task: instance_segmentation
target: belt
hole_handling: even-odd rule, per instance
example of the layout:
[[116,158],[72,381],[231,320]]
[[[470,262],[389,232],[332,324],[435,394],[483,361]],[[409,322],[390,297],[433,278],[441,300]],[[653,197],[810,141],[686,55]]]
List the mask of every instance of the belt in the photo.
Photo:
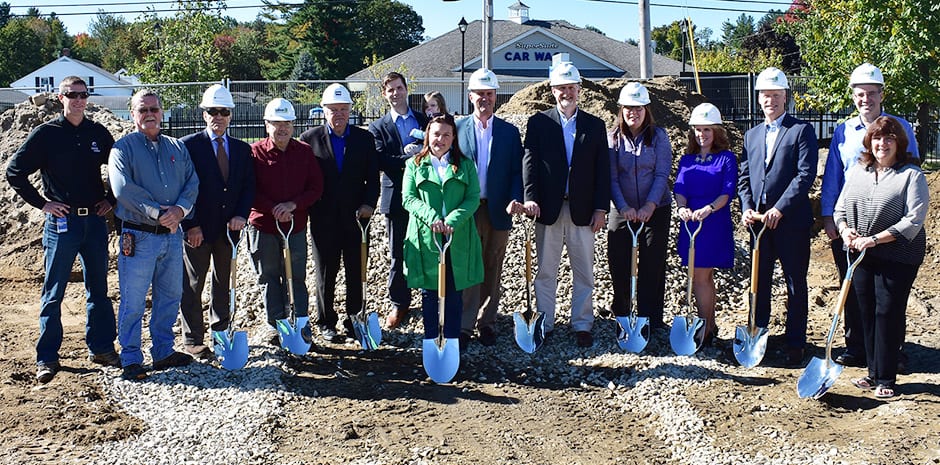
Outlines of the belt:
[[163,226],[159,225],[145,225],[133,223],[126,221],[122,221],[122,228],[130,229],[156,234],[168,234],[172,232],[167,228]]
[[73,209],[72,213],[79,217],[89,216],[93,210],[92,208],[88,207],[80,207],[74,208],[73,206],[72,211]]
[[569,198],[568,194],[564,194],[562,198],[563,201],[568,201],[569,199]]

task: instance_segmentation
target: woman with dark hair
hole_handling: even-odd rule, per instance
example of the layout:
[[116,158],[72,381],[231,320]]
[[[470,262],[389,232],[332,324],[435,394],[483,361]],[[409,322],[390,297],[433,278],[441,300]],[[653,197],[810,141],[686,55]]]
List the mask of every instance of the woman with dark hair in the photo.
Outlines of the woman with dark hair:
[[647,89],[639,83],[628,83],[621,91],[618,102],[620,106],[615,129],[608,135],[610,162],[612,200],[615,208],[608,217],[608,258],[613,290],[611,309],[615,316],[626,316],[628,312],[628,299],[630,288],[632,236],[627,226],[630,222],[635,230],[645,223],[639,237],[639,256],[637,294],[637,311],[639,316],[648,317],[651,329],[666,328],[663,318],[667,243],[672,201],[668,186],[668,179],[672,165],[671,145],[666,132],[657,126],[650,110],[650,97]]
[[[679,218],[685,222],[701,222],[702,226],[696,242],[708,245],[697,250],[692,285],[699,317],[706,321],[704,328],[704,340],[707,345],[712,342],[718,331],[715,321],[716,290],[714,280],[714,268],[732,268],[734,259],[733,227],[729,208],[725,208],[736,191],[737,179],[737,167],[735,155],[731,151],[727,133],[723,127],[719,110],[711,103],[703,103],[692,110],[686,153],[679,161],[674,188]],[[681,227],[676,245],[684,267],[688,262],[689,236]],[[698,225],[689,225],[690,230]]]
[[426,93],[423,95],[422,111],[430,118],[442,114],[449,114],[443,95],[437,91],[431,91]]
[[923,227],[928,209],[929,193],[925,177],[907,150],[908,142],[905,130],[897,120],[887,115],[876,119],[867,130],[858,163],[847,172],[845,184],[835,207],[834,218],[839,233],[847,246],[858,251],[867,250],[865,257],[856,269],[852,285],[857,296],[862,323],[868,370],[868,376],[852,380],[861,389],[874,389],[874,397],[886,399],[896,396],[896,388],[898,348],[902,342],[908,296],[926,252],[926,235]]
[[423,150],[406,164],[403,182],[403,206],[410,215],[404,244],[404,271],[409,287],[421,289],[425,339],[438,338],[438,245],[443,246],[449,236],[451,241],[446,257],[445,338],[459,338],[463,305],[460,291],[483,281],[482,248],[474,220],[474,214],[479,204],[479,183],[474,161],[464,156],[455,142],[456,126],[452,116],[446,114],[432,118],[426,128]]

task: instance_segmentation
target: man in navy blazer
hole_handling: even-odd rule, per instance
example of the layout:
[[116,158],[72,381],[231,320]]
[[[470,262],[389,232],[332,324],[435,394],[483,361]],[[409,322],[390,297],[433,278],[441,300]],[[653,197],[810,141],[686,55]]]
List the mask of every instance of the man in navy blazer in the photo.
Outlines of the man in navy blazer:
[[189,151],[199,182],[199,189],[192,217],[181,222],[185,233],[184,261],[185,275],[180,309],[184,344],[187,352],[200,358],[207,358],[212,354],[204,342],[205,328],[203,321],[201,298],[211,259],[212,265],[212,295],[209,307],[209,320],[212,331],[226,330],[230,323],[229,281],[232,249],[225,235],[230,231],[241,231],[245,226],[255,194],[254,166],[249,144],[225,134],[231,121],[234,102],[227,88],[217,84],[205,90],[201,106],[207,126],[205,130],[181,138]]
[[427,116],[420,112],[413,112],[409,106],[407,84],[404,76],[396,72],[390,72],[382,80],[382,92],[390,107],[389,112],[381,118],[371,123],[368,129],[374,137],[375,148],[378,153],[379,167],[382,173],[381,180],[381,197],[378,211],[386,216],[386,229],[388,236],[391,261],[388,284],[389,301],[393,307],[386,320],[386,324],[389,329],[396,327],[408,316],[411,303],[411,291],[408,287],[403,272],[403,244],[408,222],[408,213],[402,206],[402,180],[406,162],[414,153],[406,152],[405,147],[422,141],[413,135],[415,130],[425,131],[427,123]]
[[804,354],[808,311],[808,292],[807,277],[810,254],[810,240],[813,215],[808,194],[816,176],[818,153],[817,139],[811,125],[786,114],[788,82],[782,70],[770,67],[758,74],[755,88],[766,120],[746,132],[739,175],[738,192],[741,202],[743,223],[750,226],[756,222],[755,214],[764,214],[763,223],[768,230],[763,235],[760,249],[756,325],[760,327],[768,327],[771,308],[771,290],[774,264],[779,258],[787,286],[786,343],[784,365],[791,367],[801,367]]
[[479,333],[478,341],[486,347],[496,343],[496,319],[500,296],[500,278],[512,221],[511,214],[523,213],[522,162],[522,145],[519,131],[514,125],[494,116],[496,91],[499,87],[496,75],[490,70],[482,68],[473,72],[469,79],[468,96],[473,108],[473,115],[457,121],[457,142],[462,152],[468,157],[475,161],[480,182],[480,205],[475,214],[475,223],[482,242],[484,273],[484,282],[464,290],[463,295],[464,304],[461,334],[462,347],[466,347],[475,326]]
[[610,200],[609,156],[605,125],[600,119],[579,109],[577,105],[580,92],[580,75],[576,67],[559,54],[552,58],[554,63],[550,73],[550,83],[557,106],[536,114],[528,119],[524,147],[523,170],[525,206],[527,214],[538,216],[535,232],[539,269],[534,281],[537,309],[545,314],[544,329],[547,335],[554,327],[558,269],[563,245],[567,248],[573,276],[573,286],[571,302],[571,322],[579,347],[593,346],[592,326],[594,321],[592,296],[594,285],[593,266],[594,234],[604,226]]
[[[322,197],[309,208],[309,217],[314,256],[320,269],[318,314],[317,323],[322,338],[330,342],[344,342],[346,337],[355,338],[351,316],[359,312],[363,301],[361,278],[361,231],[357,221],[365,222],[372,216],[379,196],[378,177],[378,162],[372,135],[367,130],[348,124],[352,101],[347,89],[340,84],[332,84],[325,89],[321,103],[324,110],[325,124],[308,130],[301,134],[300,140],[310,145],[323,173],[324,187]],[[346,293],[345,306],[347,315],[344,321],[345,334],[336,333],[338,314],[334,306],[336,282],[342,258],[345,271]]]

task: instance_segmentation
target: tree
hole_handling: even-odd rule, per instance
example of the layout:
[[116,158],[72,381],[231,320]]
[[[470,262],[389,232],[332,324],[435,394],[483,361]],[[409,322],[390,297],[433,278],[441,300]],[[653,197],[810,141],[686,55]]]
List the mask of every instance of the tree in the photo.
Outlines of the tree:
[[891,111],[901,113],[917,111],[918,130],[918,142],[926,146],[927,129],[931,116],[936,117],[936,102],[940,101],[940,25],[940,4],[933,0],[870,0],[863,2],[848,2],[840,0],[815,0],[809,5],[795,2],[781,22],[794,35],[806,64],[802,73],[811,76],[809,83],[811,94],[800,100],[801,104],[823,109],[840,110],[850,106],[850,95],[847,89],[848,77],[855,66],[868,61],[882,69],[886,79],[886,103]]
[[99,66],[113,72],[122,69],[130,69],[135,62],[142,59],[145,55],[143,35],[152,34],[152,28],[134,27],[121,17],[107,14],[100,10],[89,26],[89,32],[92,38],[98,43],[99,49],[98,54],[100,58]]
[[223,75],[235,80],[253,80],[262,78],[262,70],[258,58],[264,55],[265,43],[263,34],[253,29],[243,26],[235,26],[224,33],[216,36],[213,44],[219,51],[223,65]]
[[733,23],[726,19],[722,24],[722,44],[733,52],[739,50],[743,41],[748,37],[753,35],[756,31],[754,20],[750,15],[743,13]]
[[302,50],[307,50],[318,65],[320,75],[327,79],[341,79],[365,66],[367,58],[374,55],[383,59],[418,44],[425,33],[419,15],[409,6],[395,0],[366,0],[358,2],[325,2],[317,0],[307,0],[298,9],[293,3],[275,4],[270,7],[273,12],[282,14],[285,24],[275,26],[282,51],[276,61],[266,64],[267,70],[275,70],[282,77],[292,69],[294,63]]
[[[780,58],[780,62],[775,65],[789,74],[800,74],[803,66],[800,50],[794,38],[788,32],[780,31],[773,20],[766,21],[762,20],[756,33],[745,38],[740,45],[740,52],[746,56],[754,57],[759,52],[774,50]],[[765,18],[773,16],[768,14]]]
[[3,2],[0,5],[0,28],[4,27],[11,18],[10,14],[10,10],[11,6],[9,3]]
[[606,34],[598,28],[594,26],[588,25],[586,25],[584,29],[606,36]]
[[29,18],[15,18],[8,21],[6,25],[0,28],[0,86],[5,87],[9,86],[11,82],[22,77],[26,74],[46,64],[41,53],[42,38],[28,25]]
[[731,53],[726,49],[707,50],[697,54],[697,62],[700,71],[709,72],[736,73],[758,73],[762,70],[771,66],[780,68],[783,60],[778,51],[774,49],[747,51],[743,53]]

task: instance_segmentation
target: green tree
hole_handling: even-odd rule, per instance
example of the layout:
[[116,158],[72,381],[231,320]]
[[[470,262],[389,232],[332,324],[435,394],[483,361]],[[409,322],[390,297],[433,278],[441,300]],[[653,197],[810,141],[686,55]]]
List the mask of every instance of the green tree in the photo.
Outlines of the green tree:
[[[747,57],[753,57],[759,53],[770,50],[774,50],[780,58],[780,62],[775,65],[789,74],[800,74],[803,66],[800,50],[793,36],[783,30],[772,20],[762,20],[756,33],[745,38],[741,43],[740,52]],[[779,17],[779,14],[775,15],[770,14],[765,17]]]
[[762,70],[771,66],[780,68],[783,60],[778,51],[773,49],[750,51],[743,53],[731,53],[726,49],[714,49],[697,53],[697,60],[700,71],[709,72],[738,73],[758,73]]
[[253,80],[262,78],[262,71],[259,59],[265,52],[265,43],[263,33],[244,26],[235,26],[224,33],[216,36],[214,43],[222,59],[224,75],[235,80]]
[[850,106],[850,95],[847,89],[848,77],[855,66],[868,61],[882,69],[886,79],[887,104],[890,111],[903,113],[917,111],[918,140],[926,146],[927,122],[936,117],[936,104],[940,99],[940,4],[934,0],[871,0],[856,2],[837,0],[815,0],[809,6],[796,2],[782,21],[795,38],[806,64],[802,73],[811,77],[809,84],[812,92],[799,103],[822,109],[838,110]]
[[0,29],[7,24],[11,17],[10,12],[11,5],[3,1],[0,5]]
[[733,22],[726,20],[722,23],[722,36],[721,41],[723,45],[732,51],[736,51],[740,49],[743,41],[748,37],[753,35],[756,31],[754,18],[747,14],[743,13]]
[[305,0],[302,6],[298,8],[292,3],[274,4],[270,6],[272,14],[280,14],[285,24],[276,26],[277,41],[281,50],[278,59],[264,65],[268,70],[283,76],[289,74],[301,50],[308,50],[318,65],[320,75],[327,79],[341,79],[365,66],[368,57],[375,55],[383,59],[418,44],[425,33],[420,18],[411,7],[395,0],[365,0],[357,2],[324,2],[320,0]]
[[7,87],[12,82],[22,77],[28,73],[46,64],[41,53],[42,38],[27,24],[31,18],[20,19],[15,18],[8,21],[0,30],[0,86]]

